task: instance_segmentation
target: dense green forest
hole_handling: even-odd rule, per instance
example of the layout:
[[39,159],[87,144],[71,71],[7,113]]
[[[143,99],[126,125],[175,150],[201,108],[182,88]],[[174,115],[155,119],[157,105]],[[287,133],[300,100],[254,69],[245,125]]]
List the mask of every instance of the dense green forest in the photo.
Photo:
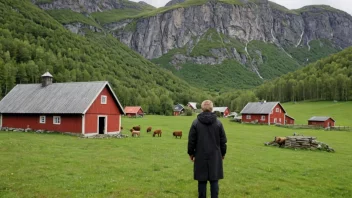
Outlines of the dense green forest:
[[284,102],[291,101],[314,100],[329,100],[346,101],[352,99],[352,48],[348,48],[340,52],[320,60],[294,72],[285,75],[272,81],[267,82],[260,86],[256,90],[256,94],[258,98],[273,101],[279,101]]
[[208,97],[203,91],[192,87],[168,71],[157,66],[145,59],[109,35],[93,33],[88,34],[84,37],[76,35],[68,31],[58,22],[52,18],[48,14],[26,0],[15,1],[11,0],[2,0],[0,6],[0,98],[7,94],[16,84],[25,83],[38,83],[42,74],[47,71],[53,74],[55,82],[94,81],[106,80],[110,82],[119,99],[123,105],[142,105],[145,111],[149,113],[166,114],[171,114],[173,104],[178,103],[185,104],[189,101],[200,101]]

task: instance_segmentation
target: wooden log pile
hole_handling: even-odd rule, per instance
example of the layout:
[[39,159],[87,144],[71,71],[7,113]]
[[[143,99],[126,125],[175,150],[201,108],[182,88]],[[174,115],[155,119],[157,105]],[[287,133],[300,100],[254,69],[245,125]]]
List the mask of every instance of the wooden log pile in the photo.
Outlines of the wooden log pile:
[[[335,152],[333,151],[335,150],[328,145],[322,142],[317,141],[317,138],[315,137],[299,135],[297,136],[293,135],[295,136],[287,136],[285,142],[284,146],[285,148],[300,149],[319,150],[331,152]],[[277,142],[273,141],[272,142],[268,142],[264,144],[266,145],[279,146],[279,144]]]

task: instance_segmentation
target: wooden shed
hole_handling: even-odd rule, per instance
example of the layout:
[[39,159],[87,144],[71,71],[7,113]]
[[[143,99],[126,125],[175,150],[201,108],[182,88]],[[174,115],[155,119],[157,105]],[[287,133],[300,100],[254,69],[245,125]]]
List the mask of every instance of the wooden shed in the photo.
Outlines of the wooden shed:
[[320,126],[324,128],[332,127],[335,126],[335,120],[333,118],[324,116],[315,116],[311,117],[308,121],[308,125],[311,125]]
[[294,125],[295,119],[292,117],[288,115],[285,115],[285,124],[290,125]]
[[218,112],[220,113],[222,117],[227,117],[230,113],[230,111],[228,107],[213,107],[213,112]]
[[124,110],[126,115],[126,116],[131,117],[143,117],[144,113],[143,108],[142,110],[141,106],[126,106]]

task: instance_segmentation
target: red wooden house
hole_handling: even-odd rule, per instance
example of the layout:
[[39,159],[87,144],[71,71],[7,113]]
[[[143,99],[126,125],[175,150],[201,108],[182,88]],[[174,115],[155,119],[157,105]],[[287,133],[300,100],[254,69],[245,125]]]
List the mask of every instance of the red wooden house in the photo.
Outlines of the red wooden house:
[[121,122],[121,114],[125,113],[118,99],[114,93],[108,82],[84,82],[62,83],[52,83],[52,76],[48,72],[42,76],[42,84],[24,84],[16,85],[0,102],[0,127],[21,128],[30,128],[34,130],[44,130],[62,132],[80,133],[85,135],[104,134],[114,134],[120,132]]
[[179,104],[175,105],[174,106],[173,111],[173,115],[176,116],[178,116],[184,112],[184,108],[183,105]]
[[267,102],[263,101],[265,102],[255,102],[249,103],[245,106],[241,112],[242,116],[242,122],[247,123],[253,122],[265,124],[285,124],[285,116],[286,112],[282,106],[279,102]]
[[141,106],[126,106],[124,110],[126,115],[129,117],[136,117],[138,116],[143,117],[144,113],[143,108],[142,110]]
[[285,115],[285,126],[286,124],[289,125],[294,125],[294,122],[296,120],[292,117],[288,115]]
[[320,126],[324,128],[332,127],[335,126],[335,120],[333,118],[329,117],[322,117],[315,116],[311,117],[308,121],[308,125],[311,125]]
[[221,116],[223,117],[227,117],[230,113],[230,111],[228,107],[213,107],[213,112],[220,112]]

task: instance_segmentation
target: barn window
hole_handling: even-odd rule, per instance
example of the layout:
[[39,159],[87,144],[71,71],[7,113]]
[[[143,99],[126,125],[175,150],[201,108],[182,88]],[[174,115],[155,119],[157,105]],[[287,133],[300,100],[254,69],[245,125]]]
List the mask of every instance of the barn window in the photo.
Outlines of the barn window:
[[53,116],[53,124],[61,124],[61,116]]
[[41,124],[45,124],[46,122],[46,116],[40,116],[40,122]]
[[276,112],[279,112],[279,108],[276,108]]
[[103,95],[101,97],[101,104],[107,104],[107,96]]
[[265,116],[263,114],[261,117],[261,120],[265,120]]
[[247,119],[251,119],[251,115],[247,115],[246,118]]
[[281,123],[281,118],[279,118],[279,123]]

